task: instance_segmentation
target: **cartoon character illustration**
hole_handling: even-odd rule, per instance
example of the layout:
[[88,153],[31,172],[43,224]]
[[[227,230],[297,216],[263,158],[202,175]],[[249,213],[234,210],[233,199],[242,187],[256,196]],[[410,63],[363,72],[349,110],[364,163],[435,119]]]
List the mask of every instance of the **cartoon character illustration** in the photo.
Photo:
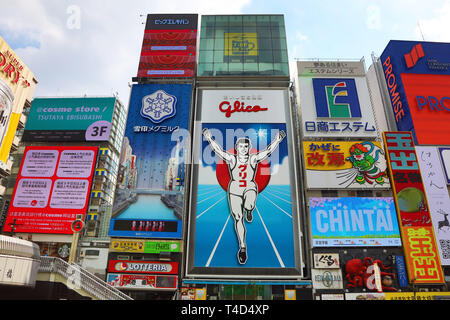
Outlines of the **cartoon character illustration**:
[[256,153],[249,154],[252,147],[250,139],[246,137],[242,137],[237,140],[235,144],[235,148],[236,154],[234,154],[224,151],[220,145],[213,139],[210,130],[206,128],[203,131],[203,136],[217,156],[227,164],[230,175],[230,181],[227,189],[228,201],[231,214],[234,220],[234,225],[239,245],[239,250],[237,254],[237,259],[240,264],[245,264],[247,260],[246,231],[244,220],[244,216],[247,222],[252,222],[253,218],[252,214],[255,207],[258,194],[258,186],[255,180],[258,164],[264,160],[275,150],[286,135],[282,129],[266,149]]
[[348,182],[352,183],[355,181],[360,184],[368,183],[371,184],[375,183],[382,186],[385,182],[386,171],[386,163],[381,160],[380,154],[384,154],[383,150],[375,145],[371,142],[354,143],[350,148],[350,157],[345,158],[352,163],[352,168],[348,170],[343,174],[342,174],[337,178],[346,178],[344,183]]

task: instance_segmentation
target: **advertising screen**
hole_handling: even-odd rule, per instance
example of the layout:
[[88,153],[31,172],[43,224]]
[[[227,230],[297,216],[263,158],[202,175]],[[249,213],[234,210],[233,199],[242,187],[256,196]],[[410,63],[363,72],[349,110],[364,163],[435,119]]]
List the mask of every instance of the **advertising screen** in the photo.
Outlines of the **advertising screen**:
[[138,71],[138,76],[143,78],[148,77],[193,77],[195,72],[196,60],[197,23],[198,15],[194,14],[174,14],[172,15],[148,14],[147,19],[142,46]]
[[306,174],[307,187],[312,189],[335,188],[341,189],[382,188],[390,188],[389,180],[386,173],[387,168],[384,153],[380,143],[375,141],[355,141],[351,142],[341,141],[303,141],[303,151]]
[[383,136],[393,191],[402,238],[406,265],[410,282],[415,281],[415,283],[443,283],[444,278],[431,219],[430,211],[426,195],[413,139],[411,132],[383,132]]
[[5,225],[4,231],[11,231],[12,222],[16,223],[15,232],[41,233],[72,234],[71,223],[76,219],[76,215],[86,213],[97,154],[98,147],[44,147],[30,146],[25,149],[22,163],[14,190]]
[[338,65],[334,62],[328,62],[322,66],[312,67],[310,62],[297,62],[299,76],[298,81],[299,85],[300,107],[302,118],[302,133],[304,138],[344,138],[348,137],[355,138],[377,138],[377,130],[365,75],[359,64],[348,66]]
[[380,58],[384,73],[384,78],[389,95],[393,114],[399,131],[412,131],[416,144],[440,145],[449,145],[450,128],[446,125],[450,119],[450,99],[449,95],[450,85],[450,57],[448,53],[450,49],[450,43],[405,41],[396,41],[392,40],[387,45]]
[[108,141],[111,129],[111,125],[116,99],[115,97],[92,97],[87,98],[36,98],[33,100],[29,115],[26,124],[22,140],[29,142],[52,142],[75,141],[85,142],[88,141]]
[[298,264],[298,238],[298,209],[296,205],[295,173],[292,146],[287,90],[227,90],[201,90],[199,94],[200,108],[194,148],[195,165],[192,191],[192,206],[190,218],[189,261],[189,272],[217,277],[232,273],[236,275],[264,275],[269,267],[272,274],[283,276],[299,275]]
[[135,166],[124,172],[126,184],[119,183],[116,191],[115,200],[109,232],[109,236],[156,238],[174,238],[181,239],[182,231],[182,220],[185,188],[184,183],[184,178],[187,153],[189,149],[189,127],[192,85],[188,84],[135,84],[132,88],[127,123],[125,131],[125,139],[130,142],[123,150],[123,157],[131,159]]
[[401,246],[400,233],[396,215],[395,205],[392,198],[362,198],[352,197],[350,198],[310,198],[309,203],[310,209],[311,223],[312,243],[313,247],[332,247],[355,246]]

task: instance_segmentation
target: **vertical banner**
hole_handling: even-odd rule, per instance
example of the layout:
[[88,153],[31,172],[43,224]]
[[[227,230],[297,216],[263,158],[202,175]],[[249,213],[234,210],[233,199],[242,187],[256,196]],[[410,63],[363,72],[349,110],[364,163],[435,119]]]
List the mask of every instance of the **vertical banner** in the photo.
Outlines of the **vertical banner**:
[[400,226],[405,257],[409,279],[409,281],[418,284],[438,284],[444,282],[444,277],[440,262],[439,255],[435,239],[430,213],[422,179],[420,172],[418,161],[411,132],[383,132],[383,136],[393,190]]
[[123,180],[127,184],[121,183],[117,190],[109,232],[109,236],[130,237],[165,238],[174,238],[181,239],[182,231],[182,220],[184,200],[184,176],[186,160],[188,149],[190,111],[192,86],[188,84],[137,84],[132,87],[127,123],[125,133],[125,140],[122,157],[131,158],[133,165],[130,170],[125,170]]
[[293,168],[292,135],[290,124],[289,102],[286,90],[205,90],[199,92],[200,108],[196,133],[194,156],[199,162],[194,173],[194,181],[191,214],[190,218],[189,271],[196,274],[218,276],[226,274],[241,275],[267,275],[267,268],[271,269],[270,274],[285,277],[302,274],[298,266],[299,256],[297,211],[295,193],[295,172]]
[[418,157],[419,163],[428,203],[439,250],[442,265],[450,265],[450,224],[447,216],[450,214],[450,200],[444,175],[439,158],[437,147],[429,147],[415,146]]

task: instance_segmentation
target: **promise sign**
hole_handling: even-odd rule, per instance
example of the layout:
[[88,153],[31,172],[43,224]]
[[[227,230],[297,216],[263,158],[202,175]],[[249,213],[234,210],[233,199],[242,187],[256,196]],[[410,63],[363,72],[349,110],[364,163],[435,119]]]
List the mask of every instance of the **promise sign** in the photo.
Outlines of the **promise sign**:
[[444,278],[441,266],[428,206],[413,140],[411,132],[383,132],[383,136],[387,159],[398,217],[402,239],[404,253],[410,282],[422,284],[435,284],[444,282]]

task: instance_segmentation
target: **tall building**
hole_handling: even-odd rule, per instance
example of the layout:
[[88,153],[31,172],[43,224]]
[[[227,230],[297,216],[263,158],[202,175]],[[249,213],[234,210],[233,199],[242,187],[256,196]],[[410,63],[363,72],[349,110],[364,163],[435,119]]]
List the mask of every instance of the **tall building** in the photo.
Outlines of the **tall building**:
[[32,72],[22,60],[17,55],[5,41],[1,36],[0,38],[0,209],[0,228],[3,227],[6,217],[6,212],[9,206],[8,194],[6,195],[8,184],[8,177],[10,176],[13,164],[15,160],[12,155],[17,149],[19,145],[35,89],[38,82]]
[[204,15],[201,19],[200,45],[196,84],[195,124],[193,130],[193,164],[190,174],[190,201],[186,216],[187,222],[185,265],[181,291],[182,298],[227,299],[284,299],[285,291],[300,297],[307,295],[312,296],[305,263],[305,218],[300,196],[301,188],[296,117],[291,104],[290,80],[284,15]]
[[[18,149],[8,192],[10,204],[4,232],[13,232],[18,236],[32,241],[38,244],[42,255],[56,256],[67,260],[71,251],[76,250],[77,261],[88,270],[104,278],[109,244],[108,230],[113,208],[113,201],[119,167],[119,162],[126,118],[126,109],[116,96],[88,97],[37,97],[32,102],[28,119],[23,135],[23,142]],[[74,232],[71,226],[74,220],[81,220],[84,224],[79,241],[75,241]],[[15,227],[11,229],[12,221]]]
[[133,78],[127,121],[120,165],[120,179],[118,183],[109,232],[111,239],[107,270],[107,282],[137,299],[169,299],[180,289],[182,272],[184,244],[182,239],[184,235],[185,205],[188,201],[188,190],[185,183],[186,167],[189,166],[191,121],[193,110],[193,91],[196,66],[197,26],[198,14],[149,14],[146,21],[137,76]]
[[[450,43],[391,40],[378,58],[372,54],[373,62],[369,69],[369,85],[374,92],[379,105],[378,112],[386,132],[386,143],[391,149],[388,153],[392,161],[393,195],[397,202],[397,208],[402,235],[404,253],[409,281],[424,290],[442,290],[443,285],[448,282],[450,276],[448,249],[450,235],[447,220],[448,209],[450,205],[449,190],[450,181],[448,177],[450,141],[446,124],[449,117],[448,112],[450,105],[448,95],[450,83],[449,55]],[[404,149],[393,148],[396,137],[402,137]],[[427,241],[427,247],[414,246],[415,241]],[[398,162],[399,157],[411,159],[405,166]],[[417,267],[417,262],[427,256],[427,264]],[[420,173],[420,182],[411,179],[414,173]],[[418,200],[421,205],[408,208],[405,203],[417,203]],[[411,226],[421,231],[420,237],[411,230]],[[415,192],[407,195],[411,189]],[[409,177],[404,180],[405,173]],[[421,222],[410,222],[416,220]]]

